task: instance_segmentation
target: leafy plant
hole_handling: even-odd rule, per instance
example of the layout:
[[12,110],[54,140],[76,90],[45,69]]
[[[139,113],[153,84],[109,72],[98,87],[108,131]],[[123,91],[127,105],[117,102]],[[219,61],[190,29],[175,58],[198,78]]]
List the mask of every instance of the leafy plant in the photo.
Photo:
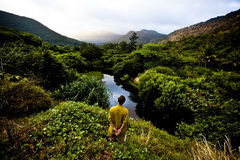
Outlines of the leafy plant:
[[62,100],[82,101],[84,101],[88,103],[88,104],[92,104],[92,105],[96,103],[103,108],[108,108],[109,106],[109,102],[108,100],[110,93],[109,91],[103,83],[103,82],[99,80],[94,77],[85,76],[81,76],[78,80],[65,85],[62,85],[60,88],[53,92],[53,96],[55,99]]

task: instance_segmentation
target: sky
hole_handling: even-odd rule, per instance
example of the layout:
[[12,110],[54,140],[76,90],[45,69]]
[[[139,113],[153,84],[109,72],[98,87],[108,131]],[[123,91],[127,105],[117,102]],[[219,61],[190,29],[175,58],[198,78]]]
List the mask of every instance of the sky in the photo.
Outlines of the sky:
[[49,28],[63,35],[74,38],[80,39],[79,37],[93,33],[104,31],[112,32],[118,34],[125,34],[131,30],[138,31],[143,29],[154,30],[163,34],[168,34],[178,29],[186,27],[219,16],[225,15],[230,12],[238,10],[240,7],[240,0],[0,0],[0,10],[27,17],[32,18],[40,22]]

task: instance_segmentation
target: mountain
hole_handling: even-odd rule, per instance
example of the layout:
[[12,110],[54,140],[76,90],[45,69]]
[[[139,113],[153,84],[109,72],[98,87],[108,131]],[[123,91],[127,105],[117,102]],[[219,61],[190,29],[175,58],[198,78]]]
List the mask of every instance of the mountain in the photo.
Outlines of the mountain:
[[118,38],[122,37],[123,35],[116,34],[111,32],[104,31],[101,31],[97,32],[93,32],[85,33],[81,33],[81,34],[78,39],[82,41],[84,41],[97,44],[103,44]]
[[0,11],[0,26],[2,26],[15,29],[19,31],[26,32],[28,32],[36,35],[42,39],[42,40],[47,42],[51,44],[59,45],[63,46],[68,45],[78,46],[81,42],[77,40],[70,38],[67,37],[57,33],[54,31],[45,26],[39,22],[33,19],[16,15],[14,14],[2,11]]
[[221,16],[214,18],[211,19],[207,21],[203,22],[187,27],[174,31],[164,38],[164,40],[160,39],[159,38],[158,42],[163,43],[167,41],[177,41],[185,37],[190,36],[198,36],[203,34],[212,33],[226,32],[225,31],[240,29],[240,9],[236,11],[235,11],[225,15],[226,16]]
[[[137,35],[139,38],[137,40],[137,44],[145,44],[150,43],[156,40],[157,39],[165,37],[167,35],[161,34],[153,30],[148,30],[144,29],[140,31],[136,31]],[[112,41],[110,42],[114,43],[118,43],[122,41],[124,41],[129,42],[130,40],[129,39],[135,31],[129,31],[127,34],[119,38]]]

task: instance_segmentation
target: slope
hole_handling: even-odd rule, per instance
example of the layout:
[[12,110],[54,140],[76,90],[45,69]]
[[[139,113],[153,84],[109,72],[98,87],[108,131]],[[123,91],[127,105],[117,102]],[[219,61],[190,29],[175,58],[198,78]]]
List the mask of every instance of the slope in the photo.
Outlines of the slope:
[[54,31],[45,26],[36,20],[25,17],[20,16],[6,12],[2,11],[0,11],[0,25],[6,27],[11,28],[24,32],[28,32],[36,35],[42,39],[42,40],[47,42],[51,44],[59,45],[63,46],[68,45],[72,45],[76,46],[80,44],[81,42],[77,40],[70,38],[67,37],[57,33]]
[[220,16],[215,18],[213,18],[205,22],[203,22],[181,29],[174,31],[164,38],[164,40],[160,39],[159,38],[158,43],[162,43],[168,41],[178,41],[183,38],[185,37],[192,36],[198,36],[204,34],[211,33],[215,33],[222,32],[230,30],[235,30],[239,29],[240,25],[240,8],[239,10],[232,12],[224,16]]
[[1,141],[0,150],[1,148],[0,156],[5,158],[22,159],[189,159],[190,157],[187,152],[189,148],[189,143],[171,135],[166,132],[156,128],[148,122],[141,120],[131,120],[129,129],[127,135],[127,141],[122,144],[107,141],[106,136],[109,123],[108,124],[107,116],[108,112],[95,106],[90,106],[81,102],[65,102],[45,112],[20,120],[14,122],[22,125],[22,127],[15,126],[12,133],[16,147],[12,147],[7,141],[7,137],[5,133],[0,136]]

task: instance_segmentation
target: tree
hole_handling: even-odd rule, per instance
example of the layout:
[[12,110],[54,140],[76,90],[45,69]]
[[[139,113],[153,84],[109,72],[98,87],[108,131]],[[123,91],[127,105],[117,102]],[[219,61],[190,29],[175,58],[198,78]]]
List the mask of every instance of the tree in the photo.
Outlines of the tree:
[[101,58],[103,55],[102,51],[99,47],[94,44],[89,43],[89,45],[88,43],[86,47],[85,45],[85,47],[81,52],[82,54],[80,55],[84,57],[89,61],[97,60],[101,59]]
[[129,47],[129,51],[131,52],[135,50],[136,50],[136,48],[137,44],[136,46],[137,40],[139,37],[138,37],[136,32],[133,32],[132,36],[128,39],[130,40]]

